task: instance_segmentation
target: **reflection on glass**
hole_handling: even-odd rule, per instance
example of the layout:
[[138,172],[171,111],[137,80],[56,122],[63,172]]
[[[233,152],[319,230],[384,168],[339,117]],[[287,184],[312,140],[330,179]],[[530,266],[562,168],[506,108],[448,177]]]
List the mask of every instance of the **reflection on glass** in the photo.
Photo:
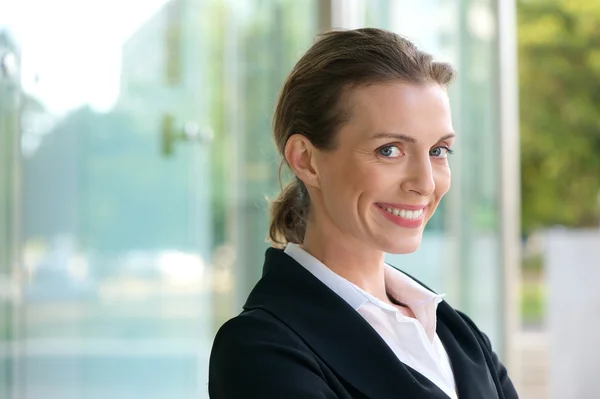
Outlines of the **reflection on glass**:
[[[216,327],[234,312],[234,294],[248,285],[238,271],[260,269],[267,216],[265,194],[274,190],[276,183],[271,168],[270,116],[279,85],[301,51],[309,45],[314,33],[315,1],[227,2],[216,0],[139,0],[91,2],[60,1],[49,4],[23,0],[11,0],[0,7],[0,27],[13,33],[23,54],[21,111],[11,113],[21,119],[22,177],[21,304],[19,315],[21,358],[19,391],[25,398],[206,398],[207,357]],[[9,372],[6,362],[0,364],[1,379]],[[7,310],[0,308],[2,321],[9,317]]]
[[[205,398],[208,351],[216,328],[235,313],[260,275],[268,223],[267,197],[274,197],[279,189],[277,174],[279,163],[272,144],[271,117],[280,85],[317,31],[319,0],[228,1],[218,0],[152,0],[58,1],[10,0],[0,3],[0,32],[10,32],[21,55],[19,108],[7,112],[5,91],[0,87],[0,168],[7,163],[5,120],[20,120],[22,169],[19,313],[14,316],[1,288],[13,257],[6,247],[11,240],[0,218],[0,397],[11,376],[9,341],[19,338],[21,352],[18,387],[22,397],[34,399],[140,398]],[[481,21],[493,14],[490,2],[441,0],[359,0],[348,2],[356,25],[388,28],[406,35],[427,50],[455,64],[460,72],[451,94],[459,139],[454,168],[454,187],[425,233],[422,249],[412,255],[387,259],[442,291],[453,289],[458,279],[463,297],[451,299],[469,312],[493,339],[499,329],[498,318],[488,309],[499,306],[498,195],[495,128],[493,31],[483,29]],[[7,173],[0,169],[0,203],[8,197]],[[17,320],[20,337],[10,335]]]
[[16,228],[15,217],[17,204],[16,189],[17,157],[14,150],[17,146],[19,95],[19,63],[17,50],[14,40],[7,30],[0,28],[0,397],[7,397],[10,393],[13,384],[14,366],[12,355],[12,347],[8,344],[12,339],[15,329],[13,322],[14,310],[16,303],[16,277],[13,259],[15,255]]

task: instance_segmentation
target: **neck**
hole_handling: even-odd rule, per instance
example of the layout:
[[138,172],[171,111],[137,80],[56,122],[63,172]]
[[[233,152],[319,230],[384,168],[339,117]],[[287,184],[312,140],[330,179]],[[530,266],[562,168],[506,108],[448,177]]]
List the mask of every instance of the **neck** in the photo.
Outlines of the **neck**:
[[365,247],[359,240],[342,236],[339,231],[326,231],[310,222],[307,224],[306,233],[302,248],[316,258],[337,274],[346,279],[370,294],[383,301],[389,303],[389,299],[386,293],[384,274],[384,252]]

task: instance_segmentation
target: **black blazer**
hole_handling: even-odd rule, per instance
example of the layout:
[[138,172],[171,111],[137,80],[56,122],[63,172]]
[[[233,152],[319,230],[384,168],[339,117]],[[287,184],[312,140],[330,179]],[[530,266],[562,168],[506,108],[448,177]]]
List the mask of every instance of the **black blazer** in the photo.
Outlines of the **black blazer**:
[[[401,362],[374,329],[346,302],[280,249],[267,249],[262,277],[249,296],[242,313],[224,324],[217,333],[211,353],[209,371],[209,396],[214,399],[357,399],[448,399],[447,395],[423,375]],[[488,339],[469,318],[442,301],[437,308],[437,332],[450,358],[460,399],[513,399],[518,397],[505,369],[493,351]]]

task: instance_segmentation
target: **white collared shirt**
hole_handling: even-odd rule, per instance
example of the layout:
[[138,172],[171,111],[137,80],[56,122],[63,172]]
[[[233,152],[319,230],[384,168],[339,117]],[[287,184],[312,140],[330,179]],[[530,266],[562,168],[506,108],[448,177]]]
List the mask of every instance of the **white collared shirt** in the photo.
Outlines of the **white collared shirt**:
[[294,259],[344,300],[362,316],[385,341],[401,362],[416,370],[435,384],[452,399],[457,399],[455,382],[449,358],[436,332],[436,308],[444,295],[438,295],[426,289],[406,275],[386,263],[385,281],[387,293],[398,301],[408,305],[417,319],[405,316],[396,308],[376,298],[337,274],[296,244],[289,243],[284,252]]

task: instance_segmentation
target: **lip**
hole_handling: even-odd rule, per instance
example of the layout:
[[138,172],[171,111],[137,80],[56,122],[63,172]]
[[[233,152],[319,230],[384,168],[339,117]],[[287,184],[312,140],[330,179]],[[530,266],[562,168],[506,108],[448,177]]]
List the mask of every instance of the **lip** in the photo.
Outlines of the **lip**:
[[389,203],[376,203],[376,205],[382,208],[387,208],[404,209],[414,211],[416,211],[427,208],[427,204],[421,205],[398,204]]
[[417,210],[417,211],[425,208],[425,206],[403,205],[382,203],[378,203],[374,205],[382,214],[386,219],[395,224],[401,227],[408,228],[418,228],[422,226],[424,219],[425,213],[420,217],[416,219],[406,219],[395,215],[388,212],[381,207],[391,208],[411,210],[413,211]]

